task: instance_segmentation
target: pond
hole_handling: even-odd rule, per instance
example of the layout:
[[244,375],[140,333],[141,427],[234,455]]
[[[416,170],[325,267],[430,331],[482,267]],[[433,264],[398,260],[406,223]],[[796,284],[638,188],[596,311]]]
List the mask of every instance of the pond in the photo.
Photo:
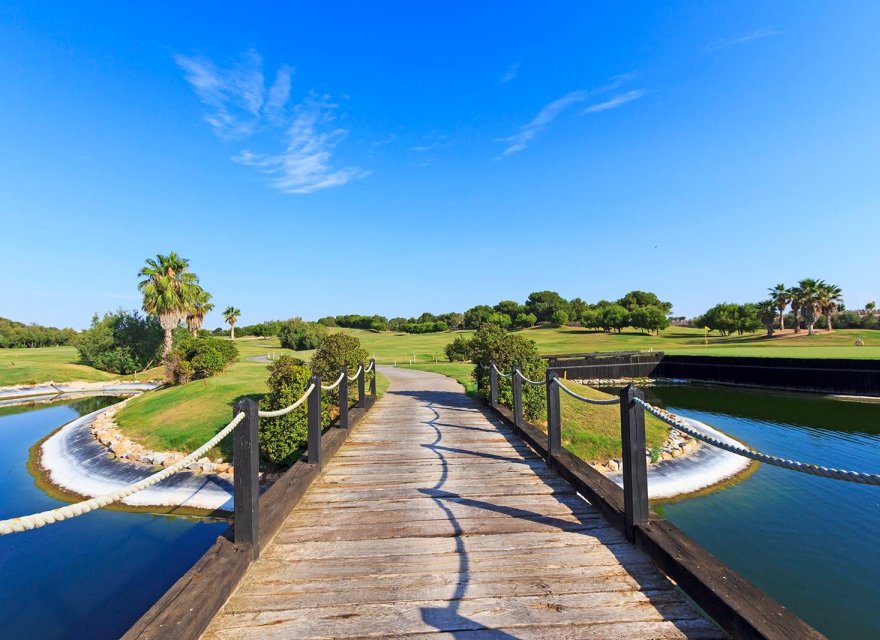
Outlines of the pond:
[[[0,637],[11,638],[69,639],[87,638],[91,640],[119,638],[204,552],[228,526],[220,521],[101,510],[35,530],[0,537]],[[0,519],[29,514],[65,505],[40,490],[26,468],[30,447],[45,436],[71,420],[119,401],[113,397],[93,397],[74,401],[61,401],[50,404],[0,408]]]
[[[757,471],[742,482],[705,495],[654,506],[665,517],[730,566],[830,638],[880,638],[880,534],[880,488],[810,476],[761,464]],[[809,395],[736,388],[685,384],[646,388],[646,399],[671,411],[701,420],[767,453],[837,468],[880,473],[880,404]]]

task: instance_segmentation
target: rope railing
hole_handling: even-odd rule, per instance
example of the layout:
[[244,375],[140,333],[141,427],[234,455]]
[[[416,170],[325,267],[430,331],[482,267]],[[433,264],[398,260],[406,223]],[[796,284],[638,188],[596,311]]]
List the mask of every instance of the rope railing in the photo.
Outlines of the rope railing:
[[832,468],[814,464],[805,463],[767,454],[759,451],[722,441],[692,427],[681,420],[635,396],[632,400],[641,406],[648,412],[667,424],[696,439],[731,453],[774,466],[816,476],[875,486],[880,485],[880,474],[872,474]]
[[312,383],[298,400],[292,404],[284,408],[270,411],[266,410],[261,410],[258,412],[258,416],[264,418],[276,418],[287,414],[301,406],[315,389],[316,385]]
[[545,385],[546,384],[544,380],[538,381],[534,381],[528,378],[523,374],[521,370],[516,369],[516,374],[525,382],[530,385],[535,386]]
[[245,418],[245,412],[240,412],[219,432],[200,447],[176,463],[144,479],[112,492],[83,501],[55,509],[15,518],[0,521],[0,536],[34,529],[82,515],[114,503],[150,487],[182,470],[198,459],[215,446]]
[[499,370],[495,364],[496,363],[492,363],[491,365],[491,369],[494,370],[499,377],[507,379],[511,379],[513,374],[509,373],[504,373]]
[[358,379],[359,376],[363,373],[364,373],[364,369],[362,365],[359,365],[358,370],[353,376],[348,376],[348,378],[347,378],[349,382],[353,382]]
[[554,378],[553,383],[560,389],[572,397],[583,402],[596,405],[615,405],[620,404],[620,398],[600,399],[594,399],[579,395],[560,382],[558,378]]
[[369,365],[364,371],[365,374],[370,373],[373,369],[375,365],[375,360],[371,360],[370,364]]
[[341,372],[335,382],[329,385],[321,385],[321,390],[329,391],[334,389],[339,386],[342,381],[346,376],[344,372]]

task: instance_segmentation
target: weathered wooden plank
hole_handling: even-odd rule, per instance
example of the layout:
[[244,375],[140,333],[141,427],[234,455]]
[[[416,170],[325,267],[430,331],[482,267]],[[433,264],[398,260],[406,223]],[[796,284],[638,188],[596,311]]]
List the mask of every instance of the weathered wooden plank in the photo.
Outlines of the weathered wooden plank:
[[413,392],[389,393],[361,429],[348,440],[296,507],[203,637],[208,638],[293,638],[434,637],[500,637],[496,629],[505,629],[508,637],[588,637],[719,638],[719,630],[697,613],[666,577],[656,571],[645,554],[631,545],[541,459],[542,449],[523,443],[512,430],[502,427],[469,398],[434,388],[451,383],[418,371],[400,374],[418,382]]

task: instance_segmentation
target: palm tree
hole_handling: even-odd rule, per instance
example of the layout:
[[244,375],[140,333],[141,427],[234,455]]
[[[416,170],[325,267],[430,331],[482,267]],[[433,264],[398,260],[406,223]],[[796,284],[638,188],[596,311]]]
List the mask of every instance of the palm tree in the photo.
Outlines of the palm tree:
[[774,328],[774,324],[778,307],[777,298],[772,298],[758,303],[759,316],[762,323],[767,329],[767,336],[773,336]]
[[225,309],[223,313],[225,321],[230,325],[231,329],[231,338],[234,342],[235,338],[235,324],[241,312],[240,310],[233,307],[234,306],[230,306]]
[[826,317],[828,331],[833,331],[832,322],[832,316],[837,310],[838,306],[842,300],[842,291],[840,287],[829,283],[822,282],[819,288],[819,300],[821,313]]
[[798,288],[801,293],[801,312],[808,329],[808,335],[814,335],[814,325],[821,312],[821,303],[822,289],[825,285],[824,281],[809,278],[801,280],[798,284]]
[[800,333],[800,324],[799,313],[803,305],[803,293],[800,287],[793,287],[789,289],[790,300],[789,301],[794,317],[795,324],[794,333]]
[[786,308],[791,301],[792,295],[790,290],[780,283],[768,290],[772,300],[779,314],[780,331],[784,331],[784,313]]
[[193,337],[196,337],[203,324],[205,315],[213,310],[214,306],[210,301],[211,295],[199,287],[192,305],[186,316],[186,322],[189,330]]
[[173,331],[185,317],[199,289],[197,276],[188,270],[189,261],[172,252],[166,256],[159,254],[155,259],[146,259],[146,266],[142,268],[138,275],[144,279],[139,282],[138,289],[143,293],[143,309],[149,314],[157,316],[164,331],[163,358],[167,357],[173,347]]

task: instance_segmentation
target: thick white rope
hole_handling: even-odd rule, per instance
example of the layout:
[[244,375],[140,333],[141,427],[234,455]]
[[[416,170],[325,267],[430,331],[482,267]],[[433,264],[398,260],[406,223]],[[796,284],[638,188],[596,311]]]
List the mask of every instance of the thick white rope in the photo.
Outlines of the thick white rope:
[[492,363],[491,368],[496,372],[499,377],[503,378],[508,379],[512,378],[512,374],[506,374],[500,371],[494,363]]
[[620,403],[620,398],[600,399],[593,399],[579,395],[561,383],[558,378],[554,378],[553,381],[557,386],[557,387],[576,399],[590,404],[601,405],[614,405]]
[[544,385],[546,381],[535,381],[531,380],[524,375],[518,368],[515,373],[525,382],[530,385],[535,386]]
[[229,424],[203,445],[176,463],[140,481],[128,485],[116,491],[83,501],[55,509],[34,514],[0,521],[0,535],[22,532],[85,514],[121,500],[158,483],[183,469],[209,451],[236,427],[245,417],[245,412],[239,412]]
[[880,486],[880,474],[873,474],[830,468],[818,465],[804,463],[767,454],[744,447],[724,442],[695,429],[689,425],[665,411],[653,406],[639,398],[633,398],[634,402],[642,406],[645,410],[676,429],[706,443],[734,454],[771,465],[811,475],[870,485]]
[[259,417],[266,418],[273,418],[282,416],[296,409],[303,404],[315,388],[315,384],[313,382],[300,398],[290,406],[278,410],[270,411],[259,411],[258,413]]
[[329,391],[335,389],[342,381],[344,377],[346,377],[344,373],[341,372],[335,382],[330,385],[321,385],[321,390]]
[[349,376],[348,379],[349,382],[353,382],[358,379],[361,374],[363,371],[363,366],[359,365],[358,371],[353,375],[355,376]]
[[375,360],[371,360],[370,364],[369,365],[364,371],[364,373],[368,373],[371,372],[374,367],[375,363]]

